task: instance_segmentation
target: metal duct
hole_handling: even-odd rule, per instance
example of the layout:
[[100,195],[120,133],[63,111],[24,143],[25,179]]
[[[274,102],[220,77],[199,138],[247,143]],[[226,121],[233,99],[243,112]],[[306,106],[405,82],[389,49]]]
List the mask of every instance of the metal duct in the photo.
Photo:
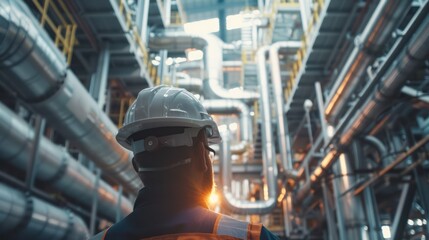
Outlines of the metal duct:
[[204,89],[204,95],[211,99],[215,98],[228,99],[236,99],[252,101],[259,98],[259,94],[254,92],[250,92],[242,90],[240,91],[230,91],[224,88],[220,85],[223,81],[222,63],[223,59],[222,42],[218,37],[209,34],[205,35],[193,35],[183,32],[162,32],[151,36],[149,43],[151,50],[163,50],[173,51],[184,50],[190,48],[196,48],[204,51],[204,66],[205,70]]
[[1,239],[29,239],[40,240],[53,239],[76,240],[86,239],[90,236],[88,230],[82,219],[66,209],[62,209],[36,198],[0,183],[0,236],[5,237]]
[[[39,142],[38,161],[36,178],[77,202],[87,207],[91,207],[93,196],[95,190],[95,178],[94,174],[80,164],[63,148],[54,144],[44,137],[42,137]],[[17,116],[1,103],[0,106],[0,150],[1,160],[10,164],[25,172],[33,147],[34,132],[28,124]],[[100,181],[98,190],[99,214],[107,217],[111,220],[115,220],[116,214],[116,208],[118,208],[118,193],[104,181]],[[123,217],[127,215],[132,211],[132,203],[126,198],[121,195],[121,201],[120,211]]]
[[269,46],[263,46],[257,51],[258,75],[260,82],[260,101],[262,121],[262,140],[263,162],[263,175],[265,176],[267,192],[268,192],[268,198],[264,200],[260,200],[253,202],[235,199],[231,193],[229,185],[231,181],[231,167],[229,143],[229,137],[227,133],[223,133],[223,141],[221,145],[219,158],[221,163],[220,166],[222,193],[224,201],[223,202],[231,211],[243,214],[263,214],[268,213],[275,207],[277,200],[277,174],[278,174],[273,141],[271,121],[271,111],[269,97],[269,92],[266,67],[266,61],[265,56],[269,49]]
[[200,94],[202,92],[203,84],[202,80],[198,78],[192,78],[187,74],[182,72],[178,72],[177,74],[176,72],[176,85],[181,88],[184,88],[191,92]]
[[271,66],[272,86],[274,94],[277,114],[278,139],[279,143],[281,161],[284,169],[289,171],[293,170],[292,162],[293,160],[292,156],[290,138],[288,128],[287,119],[285,118],[284,103],[283,88],[282,84],[278,51],[282,48],[297,49],[301,46],[295,44],[295,42],[277,42],[272,44],[269,51],[269,57]]
[[325,114],[331,119],[336,119],[361,78],[366,72],[367,66],[375,59],[376,55],[385,47],[384,44],[391,38],[391,34],[397,25],[399,21],[406,12],[406,8],[410,6],[410,1],[381,0],[363,32],[355,38],[355,47],[340,72],[330,92],[325,109]]
[[68,139],[72,140],[87,157],[95,162],[106,173],[123,185],[125,189],[135,192],[142,187],[142,183],[130,164],[131,153],[120,146],[116,141],[114,137],[117,131],[116,127],[100,109],[73,73],[67,69],[65,61],[52,41],[47,39],[45,31],[34,20],[27,7],[21,2],[0,1],[0,75],[2,79],[1,83],[7,88],[17,93],[18,97],[22,99],[36,112],[44,117],[60,132]]
[[[427,13],[429,10],[429,4],[427,0],[421,8],[419,15],[424,16],[422,22],[419,26],[412,39],[408,42],[408,46],[401,53],[397,58],[384,79],[378,86],[376,91],[355,114],[353,118],[345,128],[346,132],[341,134],[337,149],[342,149],[349,144],[354,137],[371,124],[384,109],[389,102],[406,82],[408,76],[414,72],[417,68],[427,57],[429,53],[429,28],[429,17]],[[311,181],[316,182],[326,169],[328,169],[339,155],[340,150],[334,149],[327,153],[320,165],[311,173]],[[306,195],[310,189],[310,181],[299,190],[297,200]]]
[[205,109],[211,114],[240,114],[240,131],[241,139],[246,142],[249,143],[253,141],[253,135],[251,131],[251,118],[250,111],[248,105],[243,102],[239,100],[235,100],[227,99],[221,100],[204,100],[202,103]]

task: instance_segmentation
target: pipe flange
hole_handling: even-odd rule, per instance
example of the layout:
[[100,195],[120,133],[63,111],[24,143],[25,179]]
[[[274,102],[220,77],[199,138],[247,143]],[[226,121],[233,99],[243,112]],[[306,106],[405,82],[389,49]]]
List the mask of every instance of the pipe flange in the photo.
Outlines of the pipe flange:
[[63,149],[63,155],[61,165],[56,173],[51,177],[45,180],[42,181],[45,183],[51,184],[59,180],[66,175],[65,174],[65,173],[68,167],[68,154],[66,150],[67,149]]
[[26,228],[26,227],[29,223],[34,210],[34,201],[31,193],[27,191],[27,192],[24,193],[26,201],[25,208],[25,212],[22,218],[16,226],[5,233],[6,239],[16,239],[17,234],[19,234],[22,230]]

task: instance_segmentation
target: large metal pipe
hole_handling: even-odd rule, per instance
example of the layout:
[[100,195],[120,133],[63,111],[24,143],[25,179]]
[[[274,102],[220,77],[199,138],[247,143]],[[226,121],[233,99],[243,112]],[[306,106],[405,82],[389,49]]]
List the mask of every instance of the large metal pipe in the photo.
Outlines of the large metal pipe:
[[240,128],[241,140],[251,143],[253,134],[250,132],[251,128],[251,118],[250,111],[248,105],[243,102],[239,100],[223,99],[215,99],[213,100],[206,100],[202,102],[205,109],[211,114],[239,114],[240,118]]
[[191,92],[201,94],[203,87],[203,83],[201,79],[196,78],[192,78],[187,74],[183,72],[180,72],[176,73],[176,85],[181,88],[184,88]]
[[271,67],[272,84],[272,88],[274,93],[275,102],[277,114],[277,123],[278,139],[281,161],[284,169],[289,171],[293,169],[292,163],[293,159],[292,156],[290,138],[288,129],[287,118],[285,118],[284,103],[283,89],[280,69],[279,56],[278,51],[282,48],[287,48],[291,50],[295,50],[302,46],[295,43],[297,42],[277,42],[272,44],[269,51],[269,56]]
[[[312,182],[316,181],[323,175],[324,171],[330,167],[341,153],[341,149],[349,145],[354,137],[369,126],[385,108],[391,102],[390,101],[406,82],[408,76],[412,74],[417,68],[426,58],[429,53],[429,27],[429,17],[427,14],[429,10],[429,3],[426,1],[417,14],[417,18],[422,18],[421,24],[419,24],[417,29],[414,33],[412,38],[408,43],[407,47],[401,52],[394,63],[390,68],[384,79],[378,86],[376,91],[354,115],[349,124],[343,129],[347,129],[339,138],[338,146],[334,149],[328,152],[320,165],[312,173],[310,178]],[[304,196],[311,190],[309,182],[299,190],[297,196]],[[416,18],[410,25],[416,24]]]
[[[100,180],[98,190],[95,186],[95,176],[75,159],[63,148],[54,144],[46,138],[42,137],[39,144],[38,164],[36,176],[37,180],[41,181],[75,201],[87,207],[91,207],[94,190],[98,192],[99,210],[99,214],[108,218],[113,221],[115,220],[119,201],[118,193],[110,185]],[[35,134],[29,125],[6,107],[0,103],[0,158],[1,162],[10,164],[23,171],[25,171],[33,146],[32,142]],[[121,195],[119,210],[122,216],[128,215],[132,210],[132,203],[126,198]]]
[[355,47],[348,58],[337,77],[331,90],[326,104],[325,113],[330,119],[336,119],[362,77],[366,72],[367,67],[377,56],[384,47],[384,44],[391,38],[391,34],[398,24],[402,17],[406,13],[405,9],[410,6],[410,1],[381,0],[362,33],[355,38]]
[[142,183],[130,164],[131,153],[120,146],[113,137],[118,130],[107,115],[103,113],[73,73],[67,67],[64,57],[60,56],[59,51],[51,40],[45,38],[46,33],[40,26],[35,24],[34,18],[26,6],[20,1],[0,1],[0,63],[2,67],[0,68],[1,84],[11,91],[16,92],[17,96],[23,100],[36,112],[46,118],[51,125],[68,139],[72,140],[86,156],[97,164],[103,171],[121,184],[129,191],[135,192],[142,187]]
[[[239,100],[225,99],[215,99],[211,100],[206,100],[202,102],[203,106],[210,114],[239,114],[240,120],[240,132],[241,142],[230,147],[231,152],[234,154],[242,154],[248,150],[248,146],[252,143],[253,139],[252,140],[253,135],[251,125],[251,118],[250,111],[248,105],[243,102]],[[217,149],[216,144],[212,147],[215,151],[219,149]]]
[[258,99],[259,94],[255,92],[251,92],[243,90],[237,91],[230,91],[222,87],[223,80],[222,63],[223,59],[222,42],[219,38],[211,34],[203,35],[193,35],[183,32],[167,32],[158,33],[151,36],[149,43],[149,47],[154,50],[160,50],[164,49],[170,51],[184,50],[190,48],[195,48],[204,51],[204,66],[205,70],[204,89],[204,96],[211,99],[221,98],[222,99],[237,99],[251,101]]
[[236,200],[231,193],[229,185],[231,178],[231,166],[229,144],[229,137],[227,133],[222,133],[225,134],[220,150],[220,159],[221,165],[220,172],[222,177],[221,182],[224,203],[231,211],[243,214],[261,214],[268,213],[275,207],[277,200],[277,177],[278,173],[276,161],[276,155],[274,149],[271,121],[271,113],[268,82],[267,78],[266,63],[266,55],[269,50],[269,46],[263,46],[257,51],[258,74],[260,85],[260,101],[262,121],[262,140],[263,162],[263,172],[266,182],[266,188],[268,193],[267,199],[252,202],[244,200]]
[[86,239],[90,236],[88,230],[82,219],[66,209],[59,208],[39,199],[0,183],[0,236],[5,237],[1,239],[37,239],[41,240],[50,239],[79,240]]

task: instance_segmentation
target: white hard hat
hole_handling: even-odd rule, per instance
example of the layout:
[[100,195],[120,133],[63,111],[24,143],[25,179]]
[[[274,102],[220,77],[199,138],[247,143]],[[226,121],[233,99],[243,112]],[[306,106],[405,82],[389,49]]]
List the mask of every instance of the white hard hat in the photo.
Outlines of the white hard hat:
[[220,143],[221,139],[218,128],[216,124],[199,101],[190,93],[184,89],[166,86],[158,86],[156,87],[143,89],[138,95],[136,99],[129,108],[126,114],[123,127],[119,129],[116,139],[125,148],[132,150],[131,142],[132,142],[131,136],[136,133],[150,129],[166,127],[178,127],[206,129],[208,144]]

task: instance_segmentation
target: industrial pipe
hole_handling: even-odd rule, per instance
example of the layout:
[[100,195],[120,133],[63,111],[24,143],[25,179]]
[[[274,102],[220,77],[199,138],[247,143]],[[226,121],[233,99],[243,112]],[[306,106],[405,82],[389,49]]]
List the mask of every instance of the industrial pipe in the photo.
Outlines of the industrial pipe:
[[197,78],[192,78],[187,74],[182,72],[178,72],[177,74],[176,72],[176,85],[181,88],[184,88],[191,92],[201,94],[203,86],[202,80]]
[[204,85],[204,95],[210,99],[214,99],[218,98],[225,99],[236,99],[248,101],[253,101],[259,98],[259,94],[255,92],[251,92],[243,90],[237,91],[230,91],[222,87],[219,83],[223,83],[222,60],[222,47],[223,43],[218,37],[209,34],[205,35],[192,35],[182,32],[174,32],[162,32],[152,35],[149,42],[149,47],[153,50],[166,50],[171,51],[184,50],[190,48],[194,48],[202,50],[204,53],[205,74]]
[[[239,100],[225,99],[214,99],[212,100],[206,100],[202,102],[203,105],[209,114],[239,114],[240,118],[240,132],[241,142],[230,147],[230,151],[234,154],[242,154],[248,150],[248,146],[252,143],[253,139],[252,140],[253,135],[251,125],[251,117],[249,107],[243,102]],[[219,151],[217,145],[212,146],[215,151]]]
[[284,103],[283,89],[280,69],[279,56],[278,51],[282,48],[287,48],[291,50],[295,50],[302,46],[295,43],[297,42],[290,42],[277,42],[271,45],[269,52],[269,56],[271,67],[272,84],[272,88],[274,93],[275,102],[277,114],[277,127],[279,147],[281,160],[284,170],[291,172],[293,169],[292,163],[293,159],[292,156],[290,138],[288,128],[287,118],[285,118]]
[[46,33],[36,22],[27,7],[21,1],[0,1],[0,75],[3,79],[0,83],[23,100],[36,112],[45,117],[50,124],[68,139],[73,141],[86,156],[97,164],[103,171],[121,184],[129,191],[136,193],[143,185],[130,164],[131,153],[120,146],[115,139],[117,129],[107,115],[103,113],[73,73],[68,69],[64,58],[51,40],[47,39]]
[[229,143],[229,137],[228,133],[223,132],[224,136],[220,149],[220,168],[222,192],[223,202],[231,211],[243,214],[262,214],[270,212],[275,207],[277,200],[277,177],[278,173],[276,161],[276,155],[274,149],[271,121],[271,111],[269,97],[269,90],[267,78],[266,64],[266,60],[265,56],[269,49],[269,46],[263,46],[257,51],[258,74],[260,82],[260,101],[262,121],[262,140],[263,162],[263,174],[265,178],[268,195],[267,199],[254,202],[243,200],[236,200],[231,193],[229,185],[231,178],[231,167]]
[[[426,58],[429,53],[429,45],[426,43],[429,42],[429,17],[427,14],[429,10],[429,3],[425,2],[418,13],[416,18],[422,17],[422,22],[418,26],[407,46],[397,58],[384,79],[379,85],[376,91],[355,114],[349,124],[345,127],[346,132],[341,135],[336,149],[331,149],[326,155],[320,164],[312,173],[310,178],[312,182],[317,181],[323,174],[325,170],[329,168],[339,155],[344,147],[348,146],[353,138],[355,136],[370,125],[385,108],[385,107],[406,82],[408,76],[414,72],[417,68]],[[300,189],[297,196],[305,196],[311,188],[306,186]],[[410,25],[417,24],[415,19]]]
[[391,33],[397,26],[402,17],[406,12],[405,8],[409,7],[411,1],[407,1],[381,0],[371,17],[362,33],[355,38],[355,47],[349,56],[345,64],[342,68],[330,92],[325,109],[325,114],[331,119],[336,119],[362,77],[366,72],[367,66],[375,59],[376,55],[381,51],[385,44],[391,37]]
[[0,223],[0,236],[5,237],[1,239],[33,239],[37,240],[54,239],[74,240],[89,239],[89,234],[88,230],[82,219],[66,209],[62,209],[37,198],[31,196],[1,183],[0,184]]
[[[122,216],[128,215],[132,210],[132,205],[130,201],[123,196],[118,197],[118,193],[104,181],[100,180],[98,189],[95,189],[95,176],[88,169],[81,165],[63,148],[54,144],[44,137],[42,137],[39,142],[38,163],[36,179],[52,187],[57,191],[90,209],[94,191],[98,191],[99,214],[104,216],[111,220],[115,220],[118,206]],[[0,104],[0,158],[1,162],[10,164],[25,172],[33,147],[33,141],[35,133],[27,123],[2,104]],[[121,205],[117,206],[120,199]]]

